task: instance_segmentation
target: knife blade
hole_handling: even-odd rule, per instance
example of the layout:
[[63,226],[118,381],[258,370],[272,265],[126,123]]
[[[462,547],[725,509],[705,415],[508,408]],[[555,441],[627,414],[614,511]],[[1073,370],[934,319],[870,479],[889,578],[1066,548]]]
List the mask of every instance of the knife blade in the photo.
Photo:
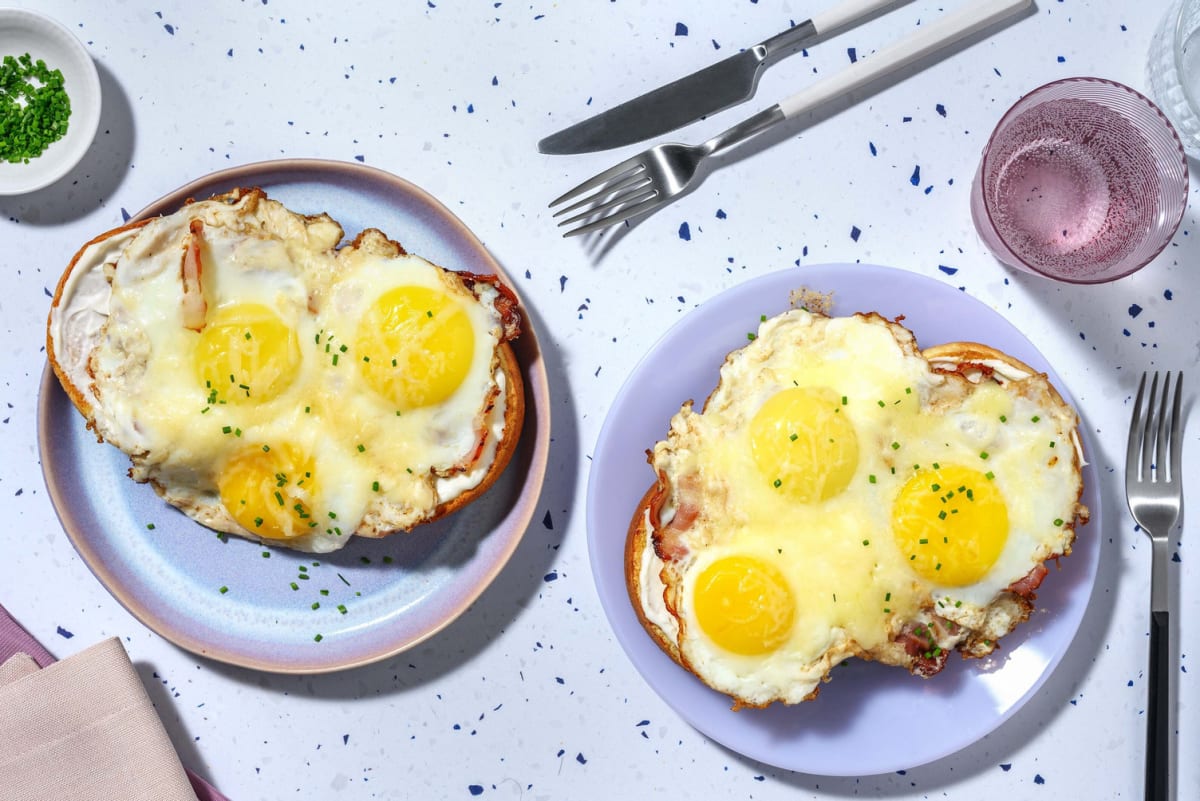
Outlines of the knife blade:
[[844,0],[836,6],[719,62],[625,102],[544,138],[537,145],[539,153],[557,155],[592,152],[621,146],[659,135],[744,101],[753,96],[762,72],[769,66],[798,51],[807,43],[834,30],[859,21],[897,0]]

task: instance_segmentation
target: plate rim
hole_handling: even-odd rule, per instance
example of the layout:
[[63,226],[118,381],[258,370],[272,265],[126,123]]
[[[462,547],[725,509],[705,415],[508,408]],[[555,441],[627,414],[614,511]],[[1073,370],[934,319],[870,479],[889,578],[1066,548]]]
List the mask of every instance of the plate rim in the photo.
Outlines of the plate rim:
[[[132,600],[78,524],[64,488],[52,474],[54,459],[47,456],[52,450],[51,393],[65,394],[48,361],[44,366],[37,400],[37,438],[42,476],[59,522],[79,556],[104,589],[134,618],[163,638],[188,652],[222,663],[282,675],[314,675],[352,669],[394,657],[435,636],[463,614],[495,580],[520,545],[534,519],[544,485],[550,450],[551,412],[548,376],[540,344],[529,313],[522,314],[522,335],[511,344],[517,354],[525,385],[527,405],[522,437],[529,436],[528,472],[520,479],[521,494],[514,500],[513,508],[523,507],[513,534],[474,584],[442,615],[416,635],[372,649],[359,658],[309,661],[295,664],[231,654],[189,634]],[[154,214],[156,209],[172,206],[176,208],[202,188],[216,184],[241,185],[247,177],[281,173],[325,175],[364,176],[397,188],[429,210],[478,256],[483,267],[500,277],[516,296],[519,310],[528,308],[507,272],[474,232],[438,199],[412,181],[378,168],[355,163],[324,159],[289,158],[248,163],[215,171],[161,195],[126,221],[132,222]],[[515,458],[507,469],[519,466]]]
[[[948,757],[987,737],[1021,709],[1039,691],[1059,665],[1075,640],[1095,590],[1100,556],[1099,541],[1087,543],[1090,549],[1085,566],[1086,582],[1074,590],[1080,594],[1078,617],[1071,625],[1070,634],[1027,688],[976,735],[967,740],[901,763],[895,761],[871,764],[856,770],[829,770],[817,765],[791,763],[760,752],[752,753],[711,724],[698,723],[697,716],[659,689],[660,684],[671,686],[670,678],[657,675],[660,671],[678,671],[678,678],[687,678],[696,689],[717,695],[655,648],[648,659],[639,656],[639,647],[631,642],[640,635],[648,642],[652,641],[643,631],[625,631],[613,617],[621,611],[620,604],[632,606],[623,592],[619,598],[610,597],[602,577],[605,561],[613,559],[611,539],[619,535],[623,553],[627,524],[620,526],[620,535],[598,531],[597,485],[603,472],[598,460],[593,463],[587,486],[586,515],[588,550],[594,582],[608,623],[627,658],[655,695],[697,732],[732,752],[782,769],[817,775],[849,777],[876,775],[910,769]],[[612,401],[592,451],[598,458],[620,422],[614,419],[654,355],[688,328],[689,320],[705,307],[719,308],[744,296],[754,297],[755,289],[786,281],[786,276],[796,276],[792,289],[811,285],[811,270],[882,271],[908,281],[927,282],[949,292],[954,288],[932,277],[911,270],[870,263],[830,262],[780,268],[731,285],[694,307],[665,330],[634,365]],[[1045,366],[1057,390],[1076,409],[1074,398],[1038,347],[1016,325],[981,300],[962,292],[969,304],[982,307],[1020,338]],[[1093,464],[1083,464],[1085,483],[1081,500],[1099,499],[1098,478]],[[1101,503],[1089,503],[1088,529],[1095,532],[1101,525]],[[1078,429],[1085,456],[1096,449],[1081,419]],[[776,704],[764,712],[799,709]],[[729,714],[752,714],[758,710],[736,712],[729,710]],[[714,381],[719,364],[712,364]],[[848,314],[868,309],[844,311]],[[667,420],[660,426],[665,433]]]

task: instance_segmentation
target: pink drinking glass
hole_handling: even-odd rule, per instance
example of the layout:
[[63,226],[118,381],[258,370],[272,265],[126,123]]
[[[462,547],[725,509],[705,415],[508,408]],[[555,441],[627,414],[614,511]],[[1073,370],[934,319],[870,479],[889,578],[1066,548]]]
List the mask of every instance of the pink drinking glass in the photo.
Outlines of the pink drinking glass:
[[1053,81],[1026,94],[1001,118],[986,147],[972,186],[971,207],[974,224],[985,244],[1002,263],[1025,271],[1072,283],[1100,283],[1120,278],[1140,269],[1160,253],[1176,232],[1186,206],[1188,187],[1188,163],[1177,133],[1162,112],[1144,96],[1127,86],[1104,79],[1082,77]]

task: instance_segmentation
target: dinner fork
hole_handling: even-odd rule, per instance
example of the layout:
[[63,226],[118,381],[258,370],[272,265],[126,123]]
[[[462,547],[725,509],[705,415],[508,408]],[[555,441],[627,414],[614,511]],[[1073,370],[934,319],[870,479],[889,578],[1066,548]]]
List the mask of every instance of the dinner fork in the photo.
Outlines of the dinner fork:
[[1132,416],[1126,463],[1126,495],[1133,518],[1152,541],[1151,618],[1148,686],[1147,742],[1145,798],[1154,801],[1167,800],[1170,791],[1168,734],[1170,710],[1170,608],[1167,578],[1168,536],[1179,520],[1182,504],[1181,447],[1182,420],[1180,416],[1182,373],[1177,374],[1172,400],[1171,393],[1171,373],[1167,372],[1163,381],[1161,401],[1156,405],[1159,377],[1156,371],[1150,384],[1148,398],[1144,404],[1147,374],[1142,375]]
[[810,110],[835,97],[851,92],[879,77],[899,69],[1030,5],[1032,0],[971,0],[968,6],[920,29],[831,77],[818,82],[698,145],[664,143],[626,160],[571,189],[550,203],[550,208],[574,201],[554,213],[553,217],[575,213],[559,222],[559,227],[583,223],[563,236],[581,235],[660,208],[685,191],[704,160],[738,146],[778,124]]

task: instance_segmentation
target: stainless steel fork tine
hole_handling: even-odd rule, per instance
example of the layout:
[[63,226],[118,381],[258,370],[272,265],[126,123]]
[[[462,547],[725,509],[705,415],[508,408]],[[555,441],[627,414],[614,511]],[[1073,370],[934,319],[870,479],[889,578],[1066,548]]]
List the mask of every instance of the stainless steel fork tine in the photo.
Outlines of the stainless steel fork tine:
[[616,193],[628,189],[636,189],[649,185],[652,180],[642,171],[632,173],[626,177],[602,188],[565,207],[554,212],[552,217],[557,217],[585,207],[591,206]]
[[1142,441],[1142,450],[1139,473],[1143,481],[1149,481],[1153,479],[1154,458],[1155,458],[1156,428],[1158,414],[1157,397],[1158,381],[1159,375],[1155,372],[1152,379],[1146,407]]
[[[1139,437],[1129,436],[1127,445],[1126,468],[1127,484],[1132,480],[1141,477],[1141,444],[1145,437]],[[1130,425],[1131,431],[1145,429],[1144,413],[1146,408],[1143,406],[1147,377],[1144,371],[1139,384]]]
[[550,208],[581,194],[589,192],[602,186],[615,178],[633,170],[644,171],[644,165],[635,157],[621,162],[589,179],[564,193],[549,204]]
[[1181,407],[1182,374],[1180,370],[1176,375],[1175,389],[1172,407],[1169,446],[1171,452],[1169,462],[1170,478],[1172,482],[1179,480],[1181,473],[1182,444],[1181,440],[1182,428]]
[[583,235],[604,228],[616,225],[636,215],[650,211],[657,207],[658,203],[655,195],[651,193],[651,196],[632,206],[624,207],[615,213],[604,218],[587,224],[567,232],[563,236],[574,236]]
[[[655,197],[657,193],[653,188],[647,188],[631,193],[627,193],[598,205],[590,207],[580,213],[559,222],[557,226],[562,227],[579,221],[594,218],[604,212]],[[603,220],[608,220],[610,216],[604,216]]]

